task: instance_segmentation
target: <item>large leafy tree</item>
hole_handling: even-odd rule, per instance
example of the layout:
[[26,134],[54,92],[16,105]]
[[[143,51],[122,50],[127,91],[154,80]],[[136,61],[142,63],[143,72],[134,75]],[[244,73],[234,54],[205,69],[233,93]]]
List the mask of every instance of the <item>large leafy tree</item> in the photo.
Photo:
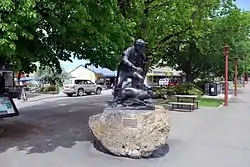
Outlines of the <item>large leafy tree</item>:
[[[169,0],[128,0],[82,1],[74,0],[70,1],[66,0],[59,1],[53,0],[22,0],[18,1],[8,0],[2,0],[0,3],[0,29],[1,33],[0,44],[0,56],[1,60],[0,65],[7,64],[12,65],[14,69],[28,72],[35,68],[34,62],[40,62],[41,66],[52,66],[60,69],[59,60],[70,60],[71,56],[81,59],[88,59],[93,64],[115,69],[121,51],[135,38],[142,38],[149,42],[147,52],[147,56],[151,59],[153,63],[163,60],[169,66],[174,67],[185,72],[189,81],[203,74],[213,73],[219,76],[222,72],[223,66],[222,46],[226,41],[231,47],[230,53],[234,55],[236,54],[246,58],[247,54],[248,39],[246,37],[248,32],[247,25],[249,25],[245,18],[247,14],[242,14],[233,3],[233,0],[208,0],[204,1],[196,0],[181,0],[177,1]],[[150,64],[147,64],[144,68],[146,73]]]
[[[241,49],[236,46],[242,39],[246,32],[247,24],[244,23],[244,17],[234,4],[230,1],[219,1],[209,0],[207,1],[186,1],[181,5],[177,5],[174,9],[179,10],[180,16],[175,22],[179,21],[183,24],[177,24],[172,30],[176,32],[177,36],[166,40],[162,40],[157,44],[160,45],[160,50],[158,50],[157,55],[165,61],[169,65],[185,72],[187,76],[187,81],[193,81],[194,79],[202,74],[207,75],[210,73],[221,76],[224,64],[222,51],[222,47],[225,43],[229,44],[231,49],[230,51],[231,55],[234,55]],[[234,60],[231,56],[230,61]]]
[[0,29],[1,33],[0,46],[0,54],[1,62],[7,62],[13,65],[15,69],[20,70],[29,71],[34,69],[32,62],[38,61],[42,65],[47,65],[56,66],[59,70],[59,60],[69,60],[72,56],[82,59],[88,59],[93,63],[112,68],[116,66],[117,55],[125,46],[131,40],[130,35],[133,31],[133,22],[123,19],[117,7],[117,2],[112,0],[102,1],[80,1],[76,0],[70,1],[64,0],[60,1],[50,0],[22,0],[18,1],[6,0],[0,1],[0,8],[1,12],[0,17]]
[[249,22],[246,22],[246,18],[242,12],[236,7],[233,0],[209,0],[205,1],[195,0],[181,0],[177,1],[167,0],[143,0],[135,2],[133,0],[124,2],[120,7],[125,18],[133,18],[133,19],[137,26],[137,31],[136,36],[146,39],[149,43],[147,54],[153,61],[151,62],[155,63],[162,59],[162,64],[176,68],[185,72],[187,76],[187,81],[192,81],[199,76],[207,76],[212,73],[219,76],[223,74],[224,63],[224,59],[222,51],[222,46],[227,42],[230,46],[230,75],[233,71],[233,61],[236,54],[242,57],[246,56],[246,51],[244,55],[240,52],[245,48],[242,43],[247,37]]

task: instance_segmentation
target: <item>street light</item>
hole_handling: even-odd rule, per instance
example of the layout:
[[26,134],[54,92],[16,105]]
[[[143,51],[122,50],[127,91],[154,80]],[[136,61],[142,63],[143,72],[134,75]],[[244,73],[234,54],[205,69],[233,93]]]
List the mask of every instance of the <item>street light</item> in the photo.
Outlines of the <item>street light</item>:
[[225,44],[223,48],[223,52],[225,57],[225,86],[224,101],[224,106],[228,106],[228,59],[229,49],[229,45],[227,44]]
[[233,59],[235,60],[235,64],[234,79],[234,96],[237,96],[237,89],[238,75],[238,56],[237,56]]

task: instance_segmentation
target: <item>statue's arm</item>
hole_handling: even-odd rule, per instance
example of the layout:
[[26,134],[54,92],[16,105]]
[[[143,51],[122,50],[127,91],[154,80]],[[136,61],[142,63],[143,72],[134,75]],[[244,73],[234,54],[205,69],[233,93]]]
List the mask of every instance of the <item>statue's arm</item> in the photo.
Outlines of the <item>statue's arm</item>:
[[127,65],[133,69],[137,69],[136,68],[133,63],[130,62],[128,58],[130,54],[131,54],[129,49],[127,49],[127,50],[123,52],[123,54],[122,59],[123,63]]

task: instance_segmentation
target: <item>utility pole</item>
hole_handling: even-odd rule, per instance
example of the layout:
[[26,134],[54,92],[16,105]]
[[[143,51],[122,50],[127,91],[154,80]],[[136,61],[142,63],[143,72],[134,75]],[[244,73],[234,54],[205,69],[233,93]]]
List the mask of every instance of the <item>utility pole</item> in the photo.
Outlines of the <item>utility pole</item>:
[[225,44],[223,48],[223,51],[225,59],[225,85],[224,100],[224,106],[228,106],[228,88],[229,90],[228,85],[229,87],[228,82],[228,60],[229,48],[228,44]]

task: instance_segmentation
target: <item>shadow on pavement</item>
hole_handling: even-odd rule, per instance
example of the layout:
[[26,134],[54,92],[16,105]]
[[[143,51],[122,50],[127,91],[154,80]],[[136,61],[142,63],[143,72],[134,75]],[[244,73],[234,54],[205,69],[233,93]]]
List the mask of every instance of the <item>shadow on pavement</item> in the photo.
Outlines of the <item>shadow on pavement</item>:
[[[168,144],[167,144],[162,147],[154,151],[152,155],[146,158],[142,158],[145,159],[152,159],[164,157],[169,151],[169,149],[170,149]],[[108,155],[110,155],[120,157],[120,156],[115,155],[105,148],[98,140],[94,139],[94,138],[93,136],[94,143],[93,141],[93,145],[96,150]]]
[[4,152],[11,148],[16,148],[19,150],[25,150],[28,154],[35,153],[42,153],[51,152],[60,147],[70,148],[74,146],[76,142],[85,141],[92,141],[92,136],[88,124],[88,120],[89,116],[102,112],[103,107],[99,106],[93,106],[92,107],[90,103],[82,108],[78,107],[78,110],[70,112],[71,106],[64,106],[53,108],[24,108],[25,112],[20,111],[21,115],[13,120],[0,123],[0,128],[7,128],[0,136],[0,153]]

